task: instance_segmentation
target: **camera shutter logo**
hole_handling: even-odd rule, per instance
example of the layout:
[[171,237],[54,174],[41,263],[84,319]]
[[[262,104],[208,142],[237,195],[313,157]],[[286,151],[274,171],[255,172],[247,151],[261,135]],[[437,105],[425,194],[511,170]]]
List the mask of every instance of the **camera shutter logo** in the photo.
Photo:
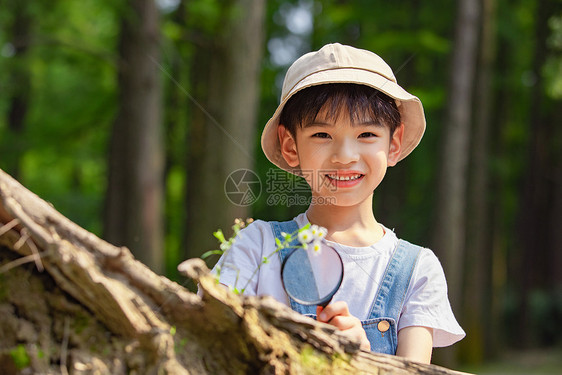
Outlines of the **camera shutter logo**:
[[261,182],[258,176],[252,171],[248,169],[238,169],[228,175],[225,181],[224,189],[227,197],[233,204],[240,206],[247,206],[252,204],[257,201],[261,193]]

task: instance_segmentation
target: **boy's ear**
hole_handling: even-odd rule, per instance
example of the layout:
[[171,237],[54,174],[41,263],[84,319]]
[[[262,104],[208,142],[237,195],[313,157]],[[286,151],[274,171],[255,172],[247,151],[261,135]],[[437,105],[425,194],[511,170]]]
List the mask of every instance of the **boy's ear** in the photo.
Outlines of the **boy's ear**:
[[289,131],[284,126],[280,124],[277,129],[279,142],[281,147],[281,153],[283,157],[289,166],[293,167],[297,167],[299,164],[298,154],[297,152],[296,141]]
[[399,127],[397,127],[393,134],[390,144],[388,158],[388,166],[395,166],[399,159],[402,149],[402,142],[404,131],[404,125],[402,122]]

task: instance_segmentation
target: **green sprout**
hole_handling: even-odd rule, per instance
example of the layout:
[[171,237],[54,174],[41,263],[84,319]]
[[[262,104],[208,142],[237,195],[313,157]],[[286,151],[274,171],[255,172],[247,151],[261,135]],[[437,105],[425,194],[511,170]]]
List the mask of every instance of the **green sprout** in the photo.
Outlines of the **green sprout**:
[[[269,263],[271,257],[277,253],[282,249],[289,248],[297,248],[312,249],[316,252],[321,250],[320,241],[326,237],[327,233],[325,228],[308,223],[292,233],[281,232],[283,239],[275,238],[276,248],[269,254],[263,257],[261,262],[256,268],[242,289],[237,288],[239,273],[238,269],[234,286],[231,290],[236,294],[243,294],[250,282],[255,276],[263,264]],[[253,222],[253,218],[245,221],[241,219],[236,219],[232,227],[233,233],[231,237],[227,239],[221,229],[213,233],[214,237],[219,241],[219,249],[205,252],[201,257],[203,260],[212,255],[217,255],[222,256],[219,262],[216,266],[216,282],[219,282],[222,267],[229,266],[225,265],[225,261],[232,246],[235,242],[241,230]],[[290,245],[297,238],[300,245]]]

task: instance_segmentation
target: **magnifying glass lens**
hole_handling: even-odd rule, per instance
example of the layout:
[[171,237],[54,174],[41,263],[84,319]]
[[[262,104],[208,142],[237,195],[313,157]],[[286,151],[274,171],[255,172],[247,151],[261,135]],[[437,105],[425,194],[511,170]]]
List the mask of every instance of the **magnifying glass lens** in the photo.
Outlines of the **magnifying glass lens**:
[[314,251],[311,244],[307,249],[299,248],[295,249],[290,255],[286,257],[282,267],[282,277],[283,285],[287,294],[297,302],[304,305],[317,305],[326,306],[340,287],[343,277],[343,263],[340,256],[334,248],[323,242],[319,251]]

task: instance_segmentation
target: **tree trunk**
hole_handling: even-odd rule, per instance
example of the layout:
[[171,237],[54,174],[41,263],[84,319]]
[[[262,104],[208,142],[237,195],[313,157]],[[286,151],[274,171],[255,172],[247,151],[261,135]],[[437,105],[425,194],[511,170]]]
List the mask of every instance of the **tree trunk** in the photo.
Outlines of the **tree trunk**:
[[465,267],[465,285],[463,302],[463,313],[465,317],[465,330],[470,333],[462,343],[467,362],[474,363],[480,363],[484,358],[487,349],[486,340],[487,332],[500,334],[493,326],[487,327],[481,324],[492,314],[490,307],[491,273],[492,252],[490,224],[489,218],[491,213],[489,179],[490,172],[489,163],[489,142],[493,97],[492,76],[495,57],[495,16],[496,0],[483,0],[482,27],[480,42],[480,52],[475,104],[475,120],[473,124],[471,145],[470,182],[468,194],[467,227],[469,234],[466,242]]
[[348,339],[331,326],[298,314],[269,297],[262,298],[237,296],[217,285],[200,259],[192,259],[180,265],[181,269],[199,282],[203,292],[203,298],[195,295],[176,283],[156,274],[134,258],[127,248],[118,248],[96,237],[65,218],[50,205],[33,194],[0,170],[0,333],[3,339],[0,345],[0,367],[6,375],[16,374],[24,368],[33,373],[114,374],[227,374],[240,373],[263,374],[302,374],[325,373],[358,374],[460,374],[440,367],[415,363],[393,356],[363,352],[358,349],[359,344]]
[[27,60],[28,51],[31,40],[31,29],[32,21],[29,10],[29,6],[28,2],[12,1],[9,3],[7,12],[12,12],[12,21],[8,34],[14,50],[13,55],[9,60],[10,61],[8,78],[9,86],[8,85],[9,98],[7,112],[7,122],[8,128],[12,135],[10,138],[10,144],[5,144],[3,160],[6,169],[17,178],[20,174],[20,163],[23,154],[25,137],[23,135],[28,109],[31,88],[29,64]]
[[236,0],[224,9],[224,22],[220,22],[223,31],[210,43],[198,47],[193,71],[194,91],[197,102],[194,107],[190,133],[190,151],[187,176],[187,212],[186,241],[190,245],[186,249],[186,257],[195,257],[216,246],[216,241],[211,235],[218,228],[229,228],[237,217],[244,218],[248,216],[248,207],[253,201],[230,201],[225,191],[225,183],[229,174],[239,169],[252,169],[253,165],[260,71],[263,45],[265,2],[261,0]]
[[553,257],[549,255],[560,251],[560,245],[548,242],[549,236],[548,225],[544,225],[545,219],[549,217],[553,201],[549,195],[549,170],[552,163],[549,159],[551,137],[554,133],[552,124],[549,120],[545,106],[544,83],[541,78],[543,66],[547,58],[549,29],[548,22],[550,16],[554,14],[554,4],[542,1],[538,1],[535,28],[535,43],[536,49],[533,54],[532,73],[537,80],[530,92],[530,128],[528,132],[530,141],[528,150],[527,165],[524,175],[524,185],[522,193],[517,234],[522,248],[518,271],[522,305],[518,312],[518,318],[521,328],[517,330],[517,346],[529,347],[539,341],[538,337],[543,329],[528,323],[533,320],[531,301],[533,291],[548,289],[548,264]]
[[548,272],[549,276],[547,281],[554,301],[560,301],[560,292],[562,288],[562,255],[562,222],[562,128],[558,125],[562,123],[562,109],[559,105],[553,110],[551,128],[553,132],[550,144],[550,152],[551,161],[548,174],[550,187],[550,194],[551,200],[549,217],[547,220],[550,225],[548,229],[550,255]]
[[113,244],[128,246],[139,259],[157,272],[163,272],[163,230],[162,225],[163,173],[163,153],[161,121],[161,97],[159,35],[159,15],[154,0],[129,0],[130,6],[122,17],[119,51],[120,59],[118,69],[120,107],[113,128],[110,148],[109,175],[105,207],[104,230],[104,238]]
[[[436,215],[436,225],[434,229],[433,249],[441,259],[448,282],[449,294],[453,309],[462,323],[461,297],[463,274],[463,263],[465,251],[466,231],[466,196],[468,173],[469,139],[471,118],[473,85],[475,74],[479,21],[479,0],[460,0],[458,7],[454,46],[452,61],[447,113],[443,129],[441,165],[438,184],[438,205]],[[451,354],[451,358],[444,359],[449,364],[453,359]]]

